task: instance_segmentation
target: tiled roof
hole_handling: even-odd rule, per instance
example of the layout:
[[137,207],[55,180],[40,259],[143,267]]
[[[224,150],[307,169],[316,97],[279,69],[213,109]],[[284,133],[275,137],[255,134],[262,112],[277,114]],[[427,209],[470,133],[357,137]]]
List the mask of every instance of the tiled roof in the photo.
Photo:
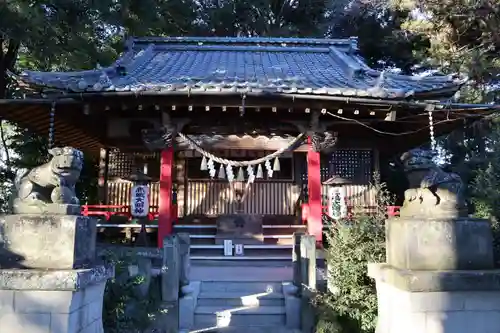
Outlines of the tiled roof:
[[449,76],[417,77],[377,71],[369,68],[359,55],[356,38],[339,39],[263,38],[210,38],[180,37],[178,38],[136,38],[129,41],[125,52],[112,66],[100,69],[75,72],[42,72],[26,71],[19,76],[20,80],[30,84],[74,92],[131,91],[157,91],[161,93],[182,92],[222,92],[247,93],[251,92],[332,95],[387,98],[401,98],[429,92],[458,88],[458,82]]

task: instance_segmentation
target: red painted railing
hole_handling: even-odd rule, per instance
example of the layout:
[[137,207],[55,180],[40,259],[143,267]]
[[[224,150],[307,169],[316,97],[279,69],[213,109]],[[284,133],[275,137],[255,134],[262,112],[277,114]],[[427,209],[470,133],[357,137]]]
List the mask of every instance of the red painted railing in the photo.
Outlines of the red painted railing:
[[[92,216],[104,218],[108,222],[112,216],[120,216],[124,217],[128,220],[132,220],[132,216],[130,212],[130,206],[126,205],[82,205],[82,215],[87,216]],[[387,206],[387,216],[391,217],[395,216],[399,216],[399,212],[400,206]],[[151,206],[150,211],[147,217],[149,221],[155,220],[158,216],[158,206]],[[308,204],[302,204],[301,208],[302,214],[301,218],[304,224],[307,220],[309,209]],[[172,220],[176,221],[178,217],[177,214],[177,205],[172,205]],[[373,206],[368,206],[364,208],[369,211],[377,208]],[[327,213],[327,205],[322,207],[324,213]],[[353,207],[348,207],[349,212],[352,213]]]
[[[119,216],[124,217],[128,220],[132,220],[132,216],[130,212],[130,206],[126,205],[82,205],[82,215],[87,216],[91,216],[104,218],[108,222],[112,216]],[[158,206],[151,206],[147,218],[150,222],[158,218]],[[173,221],[177,221],[177,205],[172,205],[172,215],[171,217]]]
[[[390,217],[399,216],[399,214],[400,206],[387,206],[387,216]],[[303,223],[306,224],[308,217],[309,211],[309,207],[307,203],[301,205],[301,211],[302,213],[301,218]],[[374,206],[365,206],[364,209],[368,211],[372,211],[376,209],[376,207]],[[348,216],[352,215],[353,209],[356,207],[349,206],[348,209]],[[322,206],[323,213],[326,214],[328,209],[328,207],[326,206]]]

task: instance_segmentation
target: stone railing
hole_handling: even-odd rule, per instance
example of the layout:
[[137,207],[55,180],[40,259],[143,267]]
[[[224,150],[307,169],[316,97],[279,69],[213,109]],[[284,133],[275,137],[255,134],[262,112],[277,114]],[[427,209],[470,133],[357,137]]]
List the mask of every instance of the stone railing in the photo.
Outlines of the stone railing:
[[[162,249],[144,247],[106,246],[98,249],[99,255],[104,256],[110,250],[116,257],[137,257],[137,263],[129,264],[129,274],[144,276],[143,282],[140,287],[143,296],[146,297],[153,276],[160,276],[161,309],[157,322],[153,325],[162,332],[171,333],[177,332],[194,320],[194,311],[199,290],[199,285],[189,282],[190,262],[190,241],[189,234],[181,233],[164,238]],[[155,266],[157,261],[161,261],[161,267]]]

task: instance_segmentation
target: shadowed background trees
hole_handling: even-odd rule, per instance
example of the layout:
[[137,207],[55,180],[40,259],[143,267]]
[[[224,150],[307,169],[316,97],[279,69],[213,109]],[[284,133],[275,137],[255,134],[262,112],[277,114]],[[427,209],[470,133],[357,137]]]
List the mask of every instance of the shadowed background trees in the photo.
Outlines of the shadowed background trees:
[[[88,69],[111,63],[121,53],[124,39],[130,36],[254,36],[321,37],[339,38],[358,35],[361,52],[371,66],[380,69],[395,70],[408,74],[432,69],[445,73],[461,72],[471,78],[458,100],[474,102],[491,102],[497,98],[498,80],[500,61],[498,57],[499,37],[499,7],[496,0],[483,1],[477,4],[462,0],[445,1],[381,0],[372,1],[362,0],[261,0],[255,1],[233,0],[127,0],[74,1],[5,0],[0,5],[0,98],[22,97],[23,90],[9,83],[7,71],[19,72],[25,69],[46,70],[65,70]],[[489,135],[495,127],[490,125],[493,120],[489,119],[471,128],[465,121],[463,129],[439,141],[445,150],[449,166],[472,180],[477,165],[487,166],[487,145],[482,138]],[[9,160],[1,166],[0,179],[1,184],[10,184],[14,169],[38,163],[46,157],[46,137],[34,135],[3,120],[2,126],[4,130],[3,155],[9,150]],[[79,190],[91,188],[96,175],[96,161],[87,161]],[[80,193],[84,201],[95,199],[91,193]],[[490,141],[497,141],[493,134]]]

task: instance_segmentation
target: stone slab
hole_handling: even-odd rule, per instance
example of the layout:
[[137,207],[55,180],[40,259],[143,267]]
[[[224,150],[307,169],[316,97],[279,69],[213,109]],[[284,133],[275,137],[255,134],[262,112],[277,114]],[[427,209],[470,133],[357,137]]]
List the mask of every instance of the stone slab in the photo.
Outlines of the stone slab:
[[471,332],[486,333],[496,333],[500,324],[500,290],[477,291],[473,290],[451,291],[410,291],[399,289],[391,283],[384,282],[381,275],[376,276],[377,301],[378,315],[376,333],[398,333],[402,332],[419,333],[441,333],[445,332],[456,333],[467,333]]
[[217,220],[216,244],[223,244],[224,240],[232,240],[234,244],[242,244],[246,245],[255,244],[262,244],[264,239],[263,236],[262,217],[257,215],[234,214],[232,215],[226,215],[220,216]]
[[110,266],[99,265],[88,269],[66,270],[52,270],[30,269],[0,269],[0,290],[53,290],[51,291],[62,290],[77,291],[88,287],[88,286],[102,282],[114,276],[114,268]]
[[386,221],[387,263],[398,268],[416,270],[475,270],[492,269],[494,265],[491,226],[489,220],[468,218],[446,219],[391,218]]
[[16,214],[40,214],[63,215],[81,215],[81,206],[79,205],[63,204],[51,203],[35,205],[30,205],[23,203],[16,199],[13,205],[13,212]]
[[468,270],[446,271],[435,271],[411,270],[399,269],[387,264],[368,264],[368,275],[378,281],[389,284],[399,289],[414,292],[441,292],[464,291],[500,291],[500,270]]
[[103,309],[103,299],[106,281],[101,281],[76,291],[72,290],[0,290],[0,332],[5,333],[15,333],[19,332],[28,333],[103,333],[102,317]]
[[52,269],[78,269],[92,266],[96,257],[96,219],[84,216],[19,214],[20,215],[5,215],[0,217],[0,268],[29,268]]

